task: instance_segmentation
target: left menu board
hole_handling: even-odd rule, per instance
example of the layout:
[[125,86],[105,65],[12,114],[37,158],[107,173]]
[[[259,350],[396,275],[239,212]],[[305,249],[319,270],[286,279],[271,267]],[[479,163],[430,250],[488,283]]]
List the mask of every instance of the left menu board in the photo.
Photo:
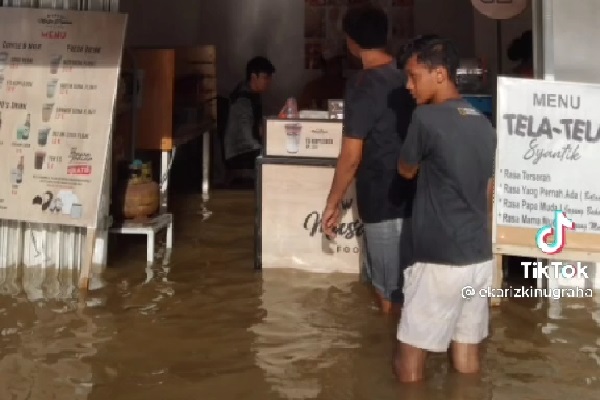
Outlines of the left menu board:
[[126,14],[11,8],[0,8],[0,178],[6,182],[0,186],[0,219],[89,227],[96,226],[105,170],[127,19]]

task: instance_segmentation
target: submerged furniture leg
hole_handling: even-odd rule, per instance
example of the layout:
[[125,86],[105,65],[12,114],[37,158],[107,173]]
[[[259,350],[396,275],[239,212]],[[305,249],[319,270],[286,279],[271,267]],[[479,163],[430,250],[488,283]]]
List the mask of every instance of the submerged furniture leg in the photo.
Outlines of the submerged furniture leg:
[[[503,255],[495,255],[494,258],[493,284],[493,288],[496,289],[502,288],[503,276]],[[496,306],[500,305],[501,298],[497,297],[493,297],[490,302],[492,306]]]
[[201,210],[200,212],[203,216],[203,220],[205,220],[211,216],[212,212],[207,209],[206,204],[210,198],[209,194],[210,172],[210,130],[203,132],[202,143],[202,199]]
[[[549,285],[547,281],[548,279],[547,277],[545,280],[543,274],[539,274],[542,275],[536,279],[536,284],[537,288],[541,288],[548,287]],[[537,262],[543,261],[544,260],[537,258],[539,259],[536,259]]]
[[147,233],[147,261],[150,265],[154,262],[154,258],[155,248],[154,250],[155,242],[155,237],[154,230],[152,230]]
[[167,200],[168,202],[168,191],[169,169],[170,155],[168,151],[163,150],[161,154],[160,177],[160,213],[166,212],[168,207]]
[[163,259],[163,268],[169,265],[172,251],[173,241],[173,218],[171,214],[170,216],[170,220],[167,226],[166,235],[165,251]]
[[173,241],[173,222],[171,221],[168,226],[166,236],[166,248],[167,250],[171,250],[172,249]]
[[83,263],[81,270],[79,272],[79,286],[80,290],[87,291],[89,286],[89,282],[92,268],[93,258],[94,246],[96,239],[96,229],[88,229],[85,238],[85,246],[84,250],[82,263]]
[[165,230],[167,231],[167,245],[172,247],[172,234],[168,231],[172,229],[172,224],[173,218],[172,214],[164,213],[146,222],[134,222],[126,223],[123,225],[111,228],[111,233],[126,234],[146,235],[147,245],[147,262],[153,265],[156,257],[156,234]]
[[210,173],[209,169],[210,165],[210,131],[208,130],[203,133],[202,156],[202,198],[203,202],[208,202],[209,198],[209,183]]

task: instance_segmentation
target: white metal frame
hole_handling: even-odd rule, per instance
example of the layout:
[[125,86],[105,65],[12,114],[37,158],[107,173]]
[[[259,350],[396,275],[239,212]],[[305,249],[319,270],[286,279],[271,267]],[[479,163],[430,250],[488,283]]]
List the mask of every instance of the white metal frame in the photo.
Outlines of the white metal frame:
[[209,194],[210,172],[210,130],[203,131],[202,138],[203,145],[202,148],[202,192],[202,199],[201,212],[204,218],[205,219],[209,217],[212,213],[206,206],[210,198]]
[[142,234],[147,236],[147,245],[146,258],[148,264],[153,264],[155,259],[155,254],[156,234],[162,230],[166,230],[166,251],[165,258],[169,258],[173,242],[173,216],[169,213],[164,213],[152,218],[148,223],[141,223],[129,222],[119,227],[111,228],[111,233],[126,234]]

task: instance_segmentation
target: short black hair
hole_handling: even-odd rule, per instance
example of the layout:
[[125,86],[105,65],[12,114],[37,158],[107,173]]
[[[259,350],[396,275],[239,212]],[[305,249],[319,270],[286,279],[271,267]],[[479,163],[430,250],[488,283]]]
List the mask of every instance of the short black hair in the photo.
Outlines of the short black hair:
[[441,39],[440,35],[434,34],[428,34],[424,35],[420,35],[415,37],[407,43],[402,46],[398,58],[398,67],[404,69],[409,58],[413,55],[414,51],[414,47],[419,46],[420,42],[436,39]]
[[414,39],[407,49],[406,60],[416,54],[418,62],[425,64],[430,68],[442,67],[446,69],[449,77],[454,82],[456,82],[456,75],[460,60],[459,54],[457,49],[453,42],[448,39],[440,37],[436,35],[426,35]]
[[387,44],[388,32],[388,19],[386,13],[380,8],[369,4],[350,8],[346,13],[343,20],[343,27],[344,33],[354,41],[361,48],[367,50],[385,48]]
[[246,80],[250,80],[252,74],[260,75],[260,72],[270,76],[274,74],[276,70],[274,66],[269,59],[261,56],[258,56],[253,58],[247,63],[246,68]]

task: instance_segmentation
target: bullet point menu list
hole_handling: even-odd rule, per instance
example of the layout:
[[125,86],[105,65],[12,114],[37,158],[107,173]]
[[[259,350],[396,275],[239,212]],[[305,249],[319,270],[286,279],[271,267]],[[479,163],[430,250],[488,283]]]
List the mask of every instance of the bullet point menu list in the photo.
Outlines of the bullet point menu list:
[[515,227],[539,227],[551,224],[554,210],[562,210],[575,224],[575,230],[580,232],[595,231],[600,232],[600,194],[590,190],[584,190],[577,188],[561,187],[553,182],[551,174],[542,174],[532,173],[526,170],[500,169],[500,173],[495,180],[495,196],[497,224]]

